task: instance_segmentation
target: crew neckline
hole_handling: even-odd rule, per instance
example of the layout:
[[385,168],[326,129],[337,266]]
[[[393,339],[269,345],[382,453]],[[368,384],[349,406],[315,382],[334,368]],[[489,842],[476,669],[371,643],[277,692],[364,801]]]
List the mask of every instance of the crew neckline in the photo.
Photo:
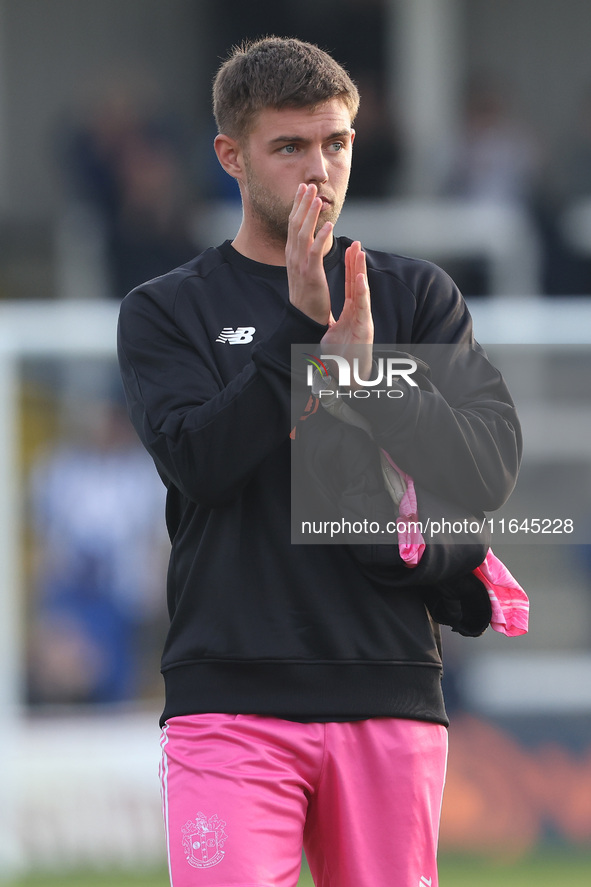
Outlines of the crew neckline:
[[[287,268],[282,265],[272,265],[258,262],[245,256],[234,248],[230,240],[225,240],[217,249],[228,263],[240,268],[254,275],[282,279],[287,279]],[[339,239],[335,237],[330,250],[324,258],[324,267],[326,271],[330,270],[339,262],[341,255],[341,247]]]

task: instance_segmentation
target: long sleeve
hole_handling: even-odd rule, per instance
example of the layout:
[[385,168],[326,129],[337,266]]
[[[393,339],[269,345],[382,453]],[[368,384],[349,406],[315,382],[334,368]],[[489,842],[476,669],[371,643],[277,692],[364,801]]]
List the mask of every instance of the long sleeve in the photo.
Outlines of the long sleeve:
[[419,368],[414,377],[418,385],[412,386],[402,378],[396,384],[402,395],[398,399],[369,397],[350,403],[369,420],[376,440],[408,474],[425,487],[475,510],[493,510],[501,506],[514,488],[522,451],[521,430],[515,407],[500,372],[489,362],[483,350],[473,339],[470,314],[456,287],[444,272],[425,262],[412,267],[417,278],[412,282],[417,303],[411,344],[396,346],[419,358]]
[[[288,304],[282,307],[271,332],[251,348],[240,351],[244,365],[237,374],[230,372],[224,377],[203,324],[195,317],[188,323],[181,317],[176,302],[163,300],[149,288],[133,291],[122,303],[118,333],[118,350],[121,371],[132,421],[140,438],[152,456],[164,481],[175,485],[185,497],[201,504],[216,506],[232,499],[269,454],[288,438],[291,418],[290,344],[299,341],[318,341],[325,329]],[[238,347],[225,346],[234,356]]]

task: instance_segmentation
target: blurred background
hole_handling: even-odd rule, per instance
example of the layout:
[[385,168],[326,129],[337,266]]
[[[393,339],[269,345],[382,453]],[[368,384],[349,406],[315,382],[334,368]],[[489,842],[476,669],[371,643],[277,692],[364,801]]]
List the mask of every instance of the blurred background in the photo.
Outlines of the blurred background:
[[230,47],[245,38],[273,33],[316,41],[349,69],[362,95],[348,202],[337,230],[376,248],[428,258],[443,266],[459,283],[474,317],[476,334],[508,379],[524,421],[526,453],[516,500],[522,516],[572,518],[576,511],[577,534],[506,535],[494,547],[532,598],[531,634],[511,641],[489,632],[476,642],[445,633],[446,687],[451,719],[451,756],[442,827],[442,852],[512,862],[552,848],[584,853],[591,843],[591,125],[591,6],[571,0],[298,0],[298,4],[225,0],[0,0],[0,698],[6,722],[0,743],[5,770],[0,791],[0,879],[89,868],[147,869],[164,864],[158,781],[159,653],[166,626],[164,587],[167,555],[163,488],[127,422],[115,361],[115,328],[119,302],[128,290],[234,235],[241,219],[237,188],[216,164],[210,82]]

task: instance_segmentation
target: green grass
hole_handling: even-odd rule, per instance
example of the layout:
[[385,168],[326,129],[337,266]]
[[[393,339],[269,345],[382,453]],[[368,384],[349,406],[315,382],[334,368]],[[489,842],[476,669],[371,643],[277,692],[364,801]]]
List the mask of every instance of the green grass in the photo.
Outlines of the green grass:
[[591,854],[565,850],[558,852],[541,851],[534,856],[511,862],[500,862],[479,858],[442,858],[439,865],[440,887],[509,887],[565,887],[576,884],[591,884]]
[[[443,857],[440,861],[440,887],[565,887],[570,884],[591,885],[591,853],[587,854],[564,850],[560,852],[543,851],[529,858],[510,862],[497,862],[481,858]],[[140,872],[135,874],[127,872],[86,872],[47,875],[37,874],[12,882],[0,882],[3,887],[141,887],[168,887],[168,880],[165,870]],[[313,887],[309,874],[304,867],[298,887]]]
[[103,872],[95,871],[75,872],[55,874],[31,874],[24,878],[8,882],[0,881],[1,887],[169,887],[168,877],[164,870],[149,870],[133,874],[129,872]]
[[134,874],[127,872],[75,872],[67,874],[39,875],[31,876],[17,881],[6,887],[169,887],[169,880],[165,870],[154,871],[148,870]]

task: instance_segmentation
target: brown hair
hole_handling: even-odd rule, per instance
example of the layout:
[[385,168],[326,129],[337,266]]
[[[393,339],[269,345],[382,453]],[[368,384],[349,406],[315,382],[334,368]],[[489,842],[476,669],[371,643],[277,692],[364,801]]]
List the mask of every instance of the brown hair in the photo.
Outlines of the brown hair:
[[230,56],[220,67],[213,84],[213,108],[219,132],[239,140],[249,133],[257,113],[266,108],[292,108],[313,107],[335,98],[342,99],[353,120],[359,107],[359,94],[355,85],[345,70],[332,57],[315,45],[292,38],[281,38],[273,36],[250,42],[234,48]]

